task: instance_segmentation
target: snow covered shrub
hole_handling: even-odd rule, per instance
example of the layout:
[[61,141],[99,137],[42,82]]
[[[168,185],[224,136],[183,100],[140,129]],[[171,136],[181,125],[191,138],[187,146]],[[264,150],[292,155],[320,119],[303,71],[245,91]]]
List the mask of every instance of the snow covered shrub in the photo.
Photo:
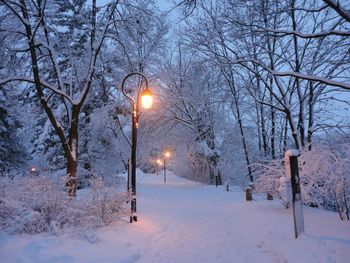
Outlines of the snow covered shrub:
[[115,183],[110,186],[106,186],[105,180],[100,176],[90,180],[89,185],[92,187],[79,191],[77,199],[71,200],[65,212],[61,214],[59,221],[65,230],[73,227],[78,228],[89,229],[107,225],[119,219],[123,216],[128,215],[129,211],[126,207],[126,204],[129,199],[128,193],[118,193]]
[[350,198],[350,144],[343,144],[334,149],[329,146],[322,146],[316,147],[311,151],[302,152],[299,162],[299,168],[302,187],[301,186],[303,200],[306,204],[319,207],[338,212],[341,220],[345,219],[349,220]]
[[279,178],[284,175],[284,163],[280,160],[270,160],[272,161],[258,163],[251,165],[252,172],[255,179],[254,184],[255,188],[255,192],[263,193],[267,193],[271,194],[280,198],[280,195],[278,190],[279,184]]
[[12,233],[32,233],[51,232],[55,233],[66,230],[69,231],[73,228],[83,229],[92,228],[109,224],[127,213],[125,205],[129,197],[126,193],[118,194],[115,187],[106,187],[101,179],[97,179],[92,182],[92,188],[78,192],[78,198],[70,198],[64,190],[64,181],[60,179],[53,181],[47,177],[37,176],[35,177],[24,177],[11,180],[6,177],[0,178],[0,229]]
[[65,208],[67,203],[67,194],[59,188],[57,184],[44,177],[24,177],[14,180],[9,180],[3,179],[1,182],[1,188],[2,188],[0,200],[0,227],[11,233],[33,233],[48,232],[50,224]]
[[[298,159],[299,165],[299,171],[301,186],[302,197],[304,204],[338,212],[341,220],[345,219],[349,220],[350,214],[350,144],[337,145],[335,149],[325,145],[314,147],[312,151],[303,151]],[[281,198],[279,191],[279,178],[284,175],[284,165],[282,160],[275,160],[270,162],[254,164],[255,187],[257,192],[265,192],[276,195],[277,197]]]
[[75,207],[76,218],[73,224],[78,224],[78,226],[82,226],[85,228],[91,228],[110,224],[110,223],[119,219],[119,218],[128,214],[128,211],[125,206],[126,203],[129,199],[129,195],[126,193],[117,193],[116,188],[114,187],[107,187],[101,177],[91,180],[90,179],[91,189],[76,203],[77,207]]

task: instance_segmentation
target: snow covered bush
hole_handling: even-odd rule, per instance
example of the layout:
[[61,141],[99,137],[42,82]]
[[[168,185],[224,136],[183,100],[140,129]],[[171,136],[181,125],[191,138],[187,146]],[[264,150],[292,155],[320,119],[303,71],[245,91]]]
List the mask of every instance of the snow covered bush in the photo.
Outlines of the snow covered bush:
[[1,181],[0,218],[0,227],[11,233],[31,233],[48,232],[51,221],[64,210],[68,201],[65,192],[58,188],[58,184],[52,182],[45,177],[25,177],[17,179],[9,180],[3,177]]
[[321,207],[338,212],[341,220],[345,219],[349,220],[350,198],[350,144],[339,144],[334,148],[330,146],[322,146],[316,147],[311,151],[302,152],[299,162],[299,168],[302,187],[301,186],[303,200],[305,204]]
[[[337,144],[336,148],[326,145],[314,147],[312,151],[303,151],[298,159],[299,163],[299,172],[301,184],[302,197],[304,204],[338,212],[341,220],[350,220],[350,144]],[[264,192],[271,193],[280,198],[282,198],[278,190],[279,186],[279,178],[284,175],[284,166],[282,160],[278,160],[265,163],[254,164],[255,172],[255,186],[257,192]]]
[[70,212],[73,216],[69,219],[69,225],[82,226],[85,228],[93,228],[109,224],[117,220],[122,216],[128,215],[128,210],[125,209],[125,205],[129,198],[128,193],[117,193],[116,188],[114,187],[107,187],[101,177],[91,180],[91,188],[82,195],[74,205],[70,208]]
[[106,187],[101,179],[93,180],[91,189],[87,189],[82,192],[78,192],[78,199],[68,197],[64,189],[64,184],[63,180],[59,179],[55,181],[47,177],[37,176],[35,177],[28,177],[16,178],[12,180],[6,177],[0,178],[0,229],[10,233],[37,233],[46,232],[57,233],[61,231],[70,231],[72,228],[85,229],[93,228],[109,224],[127,213],[125,205],[129,197],[126,193],[117,193],[115,186],[113,187]]
[[255,179],[254,184],[255,188],[255,192],[271,194],[280,198],[280,195],[278,190],[279,184],[279,178],[284,175],[284,164],[282,160],[271,160],[270,162],[266,161],[258,163],[251,165],[252,172]]

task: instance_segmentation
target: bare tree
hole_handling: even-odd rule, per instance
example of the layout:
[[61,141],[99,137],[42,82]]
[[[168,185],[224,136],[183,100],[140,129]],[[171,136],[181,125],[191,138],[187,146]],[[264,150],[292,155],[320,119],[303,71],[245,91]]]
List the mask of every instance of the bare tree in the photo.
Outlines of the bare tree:
[[[67,175],[69,178],[67,185],[69,195],[76,196],[77,178],[78,150],[79,128],[79,119],[82,107],[87,98],[92,86],[98,58],[111,23],[115,19],[114,15],[117,7],[118,1],[109,4],[97,12],[96,5],[96,0],[92,0],[92,11],[90,14],[90,26],[86,32],[90,40],[84,43],[90,43],[90,47],[84,51],[85,55],[82,60],[77,57],[75,62],[70,65],[66,61],[72,61],[70,56],[74,54],[57,49],[62,48],[52,41],[53,34],[52,29],[52,14],[55,10],[47,10],[52,7],[51,2],[45,0],[29,1],[21,0],[17,3],[13,1],[9,1],[3,0],[2,2],[6,8],[21,24],[22,28],[14,33],[20,35],[22,41],[27,42],[27,46],[20,52],[27,52],[31,55],[28,58],[31,65],[31,74],[24,76],[16,76],[10,77],[0,80],[0,84],[5,84],[12,81],[28,82],[34,84],[35,90],[46,113],[60,140],[65,156],[67,163]],[[68,125],[65,127],[60,121],[59,117],[55,115],[54,110],[50,104],[53,96],[57,96],[65,106],[67,110]],[[46,67],[50,67],[53,73],[53,79],[47,79]],[[78,70],[76,66],[78,61],[82,62]],[[70,72],[66,69],[67,63],[70,68]],[[12,21],[8,21],[9,26]],[[44,58],[48,58],[45,62]]]
[[[344,80],[348,80],[347,71],[349,67],[349,56],[345,47],[349,42],[347,24],[336,16],[327,6],[321,6],[314,2],[288,0],[290,1],[268,3],[261,0],[256,1],[252,4],[241,1],[223,1],[216,3],[212,1],[201,1],[196,7],[202,9],[196,20],[189,20],[187,29],[189,44],[208,59],[214,59],[223,67],[237,67],[236,72],[246,71],[246,86],[255,100],[261,105],[270,107],[272,158],[275,158],[275,109],[285,114],[296,148],[302,148],[306,147],[306,142],[311,143],[314,126],[314,108],[320,94],[325,94],[324,89],[334,87],[349,90],[350,86]],[[307,137],[306,135],[305,120],[308,120]],[[304,30],[311,30],[310,34],[303,33]],[[266,143],[266,138],[262,137],[262,141]],[[267,91],[269,96],[262,95]]]
[[195,165],[202,165],[202,170],[192,171],[196,173],[207,174],[210,183],[214,183],[216,179],[218,184],[221,184],[221,175],[219,167],[220,156],[215,134],[217,105],[215,92],[218,92],[217,75],[207,70],[201,61],[195,61],[195,58],[190,54],[178,43],[176,54],[169,63],[165,66],[166,76],[164,80],[166,85],[166,92],[164,95],[168,104],[165,116],[168,120],[182,125],[191,131],[194,139],[193,143],[193,148],[188,150],[189,158],[197,160],[192,163]]

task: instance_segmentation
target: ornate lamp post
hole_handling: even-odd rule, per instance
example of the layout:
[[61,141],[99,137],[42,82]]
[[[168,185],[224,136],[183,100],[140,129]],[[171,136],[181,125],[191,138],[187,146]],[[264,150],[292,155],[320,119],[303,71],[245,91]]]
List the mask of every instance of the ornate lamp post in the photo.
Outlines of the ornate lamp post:
[[[130,160],[131,170],[130,177],[131,193],[132,197],[131,202],[131,208],[130,223],[137,222],[136,207],[136,159],[137,137],[137,133],[139,113],[139,105],[141,99],[141,104],[143,108],[148,109],[152,106],[153,100],[152,93],[149,88],[147,79],[145,75],[141,73],[137,72],[132,72],[127,75],[123,80],[121,86],[121,90],[124,96],[129,99],[131,103],[133,108],[132,119],[132,129],[131,152],[131,156]],[[129,95],[124,91],[124,85],[126,81],[129,77],[133,76],[137,75],[144,79],[145,83],[145,88],[140,87],[138,91],[136,100]]]

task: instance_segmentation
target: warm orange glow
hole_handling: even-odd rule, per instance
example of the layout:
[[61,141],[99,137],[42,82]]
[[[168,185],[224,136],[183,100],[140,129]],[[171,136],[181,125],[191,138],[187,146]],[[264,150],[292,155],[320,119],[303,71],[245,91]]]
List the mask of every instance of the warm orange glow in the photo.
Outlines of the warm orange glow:
[[141,103],[143,108],[148,109],[152,107],[153,102],[153,98],[151,90],[148,88],[147,88],[141,92]]
[[34,166],[32,169],[31,167],[31,172],[36,172],[36,168]]
[[151,217],[144,216],[141,221],[140,219],[137,224],[134,225],[135,229],[141,233],[156,233],[157,230],[159,230],[159,224],[156,224],[158,223],[150,218]]
[[169,158],[171,154],[169,153],[171,152],[167,151],[163,154],[165,154],[165,157]]
[[161,166],[163,164],[161,160],[159,159],[157,159],[157,164]]

